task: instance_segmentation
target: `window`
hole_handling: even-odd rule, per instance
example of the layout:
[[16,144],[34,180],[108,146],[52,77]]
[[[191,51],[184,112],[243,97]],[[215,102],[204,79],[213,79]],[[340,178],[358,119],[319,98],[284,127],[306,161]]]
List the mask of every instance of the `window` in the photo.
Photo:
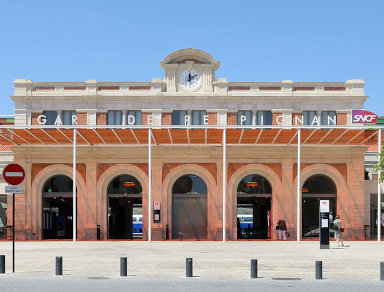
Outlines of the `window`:
[[133,111],[128,111],[127,121],[127,125],[142,125],[142,112],[137,110]]
[[77,118],[77,112],[75,111],[64,111],[62,112],[62,116],[63,120],[62,118],[63,125],[72,125],[72,116],[76,116]]
[[323,111],[322,114],[321,120],[321,124],[324,125],[332,126],[336,125],[336,112],[332,111]]
[[192,111],[192,125],[204,125],[208,124],[208,122],[207,118],[204,117],[208,115],[207,114],[206,111]]
[[258,111],[257,114],[257,124],[260,125],[272,125],[272,112],[270,111]]
[[113,111],[108,111],[107,120],[107,124],[110,125],[122,125],[122,113],[121,111],[111,110]]
[[252,111],[238,111],[237,114],[237,125],[252,125]]
[[57,118],[57,111],[44,111],[43,114],[46,118],[46,122],[45,125],[54,125],[55,122]]
[[303,125],[313,125],[317,124],[318,126],[318,121],[316,124],[316,120],[317,122],[318,120],[316,116],[316,112],[314,111],[303,111],[302,115],[303,117]]
[[184,125],[188,124],[186,122],[187,111],[173,111],[172,114],[172,125]]

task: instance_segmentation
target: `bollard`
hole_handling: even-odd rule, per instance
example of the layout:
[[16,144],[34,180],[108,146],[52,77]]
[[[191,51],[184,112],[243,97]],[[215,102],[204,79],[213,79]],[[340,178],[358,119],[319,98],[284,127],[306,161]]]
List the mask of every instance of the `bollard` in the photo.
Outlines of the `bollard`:
[[122,277],[127,276],[127,257],[120,257],[120,276]]
[[258,275],[257,266],[257,259],[251,259],[251,278],[256,278],[258,277],[257,273]]
[[380,280],[384,280],[384,262],[380,262]]
[[186,258],[186,277],[193,277],[193,271],[192,258]]
[[61,257],[56,257],[56,275],[62,275],[62,270],[63,258]]
[[4,274],[5,272],[5,255],[0,255],[0,274]]
[[322,261],[316,261],[316,279],[322,279]]

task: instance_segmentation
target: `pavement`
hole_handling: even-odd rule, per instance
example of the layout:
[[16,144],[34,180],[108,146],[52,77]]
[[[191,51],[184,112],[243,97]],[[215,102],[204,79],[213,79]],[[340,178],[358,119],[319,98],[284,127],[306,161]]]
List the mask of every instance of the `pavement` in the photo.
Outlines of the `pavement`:
[[[64,287],[69,291],[73,285],[73,290],[96,290],[103,288],[117,290],[129,286],[134,290],[147,291],[169,291],[169,287],[176,287],[172,290],[198,291],[233,291],[234,287],[240,287],[242,291],[254,290],[256,284],[259,290],[264,291],[293,289],[298,292],[310,288],[324,290],[328,284],[330,289],[337,287],[354,291],[359,288],[370,287],[369,291],[384,291],[384,281],[380,281],[380,262],[384,260],[384,244],[373,241],[360,241],[346,242],[344,247],[337,247],[335,242],[331,242],[331,248],[320,250],[318,241],[306,241],[298,243],[294,241],[242,241],[220,242],[202,241],[198,242],[188,241],[145,242],[141,241],[81,241],[74,243],[70,241],[28,241],[16,242],[15,274],[12,273],[12,241],[0,241],[0,254],[6,254],[6,274],[0,274],[1,291],[8,291],[30,289],[36,284],[36,290],[44,291],[44,286],[51,291],[60,291]],[[63,256],[63,276],[55,276],[55,256]],[[128,257],[128,277],[120,277],[120,257]],[[250,279],[250,259],[258,259],[258,279]],[[193,278],[185,278],[186,258],[193,257]],[[315,263],[319,260],[323,261],[323,280],[315,280]],[[42,288],[39,283],[44,283]]]

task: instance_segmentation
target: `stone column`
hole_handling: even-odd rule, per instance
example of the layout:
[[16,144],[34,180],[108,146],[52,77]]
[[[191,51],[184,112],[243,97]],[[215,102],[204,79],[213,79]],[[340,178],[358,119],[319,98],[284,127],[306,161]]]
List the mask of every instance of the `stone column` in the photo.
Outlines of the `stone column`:
[[152,161],[152,211],[153,209],[153,202],[160,202],[161,208],[160,223],[155,223],[153,220],[153,210],[152,212],[150,220],[152,220],[152,240],[166,240],[165,227],[167,223],[166,211],[167,207],[167,198],[164,198],[162,192],[162,173],[163,163],[159,161]]
[[102,223],[98,223],[97,212],[97,197],[96,193],[97,177],[97,163],[93,162],[89,162],[85,164],[86,168],[86,192],[85,197],[81,202],[85,205],[79,206],[78,203],[79,216],[80,212],[84,212],[87,216],[82,216],[85,223],[85,240],[97,240],[97,225]]

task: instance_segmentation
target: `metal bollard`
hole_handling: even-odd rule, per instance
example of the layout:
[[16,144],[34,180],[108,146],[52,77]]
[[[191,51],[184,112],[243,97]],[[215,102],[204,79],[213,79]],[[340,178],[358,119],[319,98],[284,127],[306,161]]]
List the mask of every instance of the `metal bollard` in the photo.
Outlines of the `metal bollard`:
[[0,274],[4,274],[5,272],[5,255],[0,255]]
[[380,280],[384,280],[384,262],[380,262]]
[[316,279],[322,279],[322,261],[316,261]]
[[61,257],[56,257],[56,275],[62,275],[62,272],[63,268],[62,270],[63,258]]
[[251,259],[251,278],[257,278],[258,276],[257,263],[257,259]]
[[120,257],[120,276],[122,277],[127,276],[127,257]]
[[193,262],[192,258],[186,258],[186,277],[193,277],[193,269],[192,260]]

